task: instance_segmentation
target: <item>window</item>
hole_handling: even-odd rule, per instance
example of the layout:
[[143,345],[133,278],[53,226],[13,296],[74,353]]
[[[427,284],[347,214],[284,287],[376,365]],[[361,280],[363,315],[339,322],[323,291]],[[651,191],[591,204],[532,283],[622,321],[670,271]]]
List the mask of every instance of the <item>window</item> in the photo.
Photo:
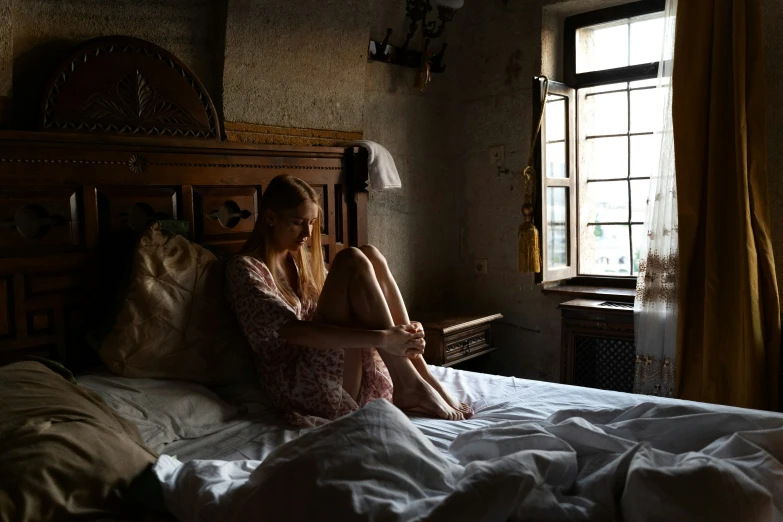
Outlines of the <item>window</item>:
[[577,276],[634,278],[638,273],[640,256],[646,237],[643,230],[650,179],[657,167],[660,137],[656,134],[662,113],[657,91],[658,60],[662,50],[664,1],[647,0],[573,16],[565,20],[564,72],[567,83],[549,82],[549,93],[544,101],[544,80],[534,78],[534,93],[538,91],[536,115],[542,101],[546,104],[546,112],[536,150],[537,170],[541,175],[538,194],[540,205],[538,218],[542,237],[543,281],[553,281]]

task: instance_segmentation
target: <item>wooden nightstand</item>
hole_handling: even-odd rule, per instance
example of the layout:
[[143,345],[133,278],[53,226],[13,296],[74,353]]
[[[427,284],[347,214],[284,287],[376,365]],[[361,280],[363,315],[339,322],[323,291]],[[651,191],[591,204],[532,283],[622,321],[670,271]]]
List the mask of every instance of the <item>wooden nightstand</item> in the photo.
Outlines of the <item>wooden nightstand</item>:
[[498,349],[492,345],[491,330],[491,322],[504,318],[500,313],[490,315],[456,316],[438,316],[412,317],[413,320],[419,320],[423,325],[425,332],[426,347],[424,357],[429,364],[445,366],[451,366],[491,352]]

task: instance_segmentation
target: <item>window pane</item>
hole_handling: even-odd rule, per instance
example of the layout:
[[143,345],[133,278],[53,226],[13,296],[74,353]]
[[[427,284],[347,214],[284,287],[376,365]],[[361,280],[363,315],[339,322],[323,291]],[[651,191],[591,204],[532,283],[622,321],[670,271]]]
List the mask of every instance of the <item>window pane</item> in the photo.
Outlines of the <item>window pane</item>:
[[580,89],[579,116],[580,135],[584,137],[591,136],[614,134],[628,133],[628,96],[626,91],[601,94],[593,94],[590,89]]
[[648,203],[650,179],[643,180],[631,180],[631,197],[632,213],[631,220],[635,222],[645,222],[646,214]]
[[630,136],[631,154],[631,177],[650,177],[655,175],[657,171],[659,158],[660,135],[643,135],[639,136]]
[[628,66],[628,19],[614,22],[581,28],[576,30],[576,72],[579,73]]
[[632,225],[633,255],[633,275],[638,275],[639,269],[639,263],[642,253],[646,251],[646,244],[647,238],[645,225]]
[[[575,37],[576,55],[576,73],[602,70],[633,65],[657,62],[661,60],[662,50],[665,59],[670,59],[672,54],[671,45],[663,50],[664,20],[664,12],[658,12],[577,29]],[[670,19],[669,24],[671,29],[674,21]]]
[[580,197],[581,224],[596,222],[628,222],[629,213],[628,181],[609,181],[607,182],[593,182],[587,183]]
[[600,179],[625,178],[628,174],[628,138],[622,135],[621,137],[588,139],[581,142],[579,155],[580,161],[580,176],[587,179]]
[[630,47],[630,65],[642,64],[660,61],[661,57],[663,41],[664,24],[663,12],[642,16],[633,18],[630,27],[631,38]]
[[545,112],[546,124],[546,138],[547,142],[562,140],[566,138],[565,130],[566,126],[566,111],[565,109],[566,101],[564,97],[556,95],[548,95]]
[[659,100],[659,95],[657,89],[651,88],[652,89],[634,90],[630,91],[631,105],[631,124],[630,131],[634,133],[645,132],[653,132],[659,130],[662,117],[662,112]]
[[630,276],[631,271],[629,225],[596,225],[583,228],[580,237],[580,272],[584,274],[600,275]]
[[547,220],[546,224],[547,230],[547,267],[551,269],[556,268],[562,268],[568,266],[568,257],[567,253],[568,249],[567,237],[568,219],[568,187],[547,187]]
[[547,177],[556,178],[567,178],[566,163],[566,142],[559,142],[557,143],[549,143],[546,147],[546,173]]

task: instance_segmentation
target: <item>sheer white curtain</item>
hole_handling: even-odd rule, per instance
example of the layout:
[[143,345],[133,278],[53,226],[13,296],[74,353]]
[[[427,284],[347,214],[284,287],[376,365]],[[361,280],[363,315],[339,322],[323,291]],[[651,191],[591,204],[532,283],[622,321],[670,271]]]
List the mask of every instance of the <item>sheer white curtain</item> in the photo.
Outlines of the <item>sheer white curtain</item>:
[[677,331],[678,241],[678,225],[676,183],[673,137],[672,133],[671,84],[675,30],[675,18],[678,0],[667,0],[664,19],[664,33],[657,89],[662,108],[662,119],[660,129],[660,152],[657,174],[651,179],[647,213],[645,221],[647,236],[646,252],[642,252],[634,309],[636,346],[635,393],[672,397],[675,393],[675,375]]

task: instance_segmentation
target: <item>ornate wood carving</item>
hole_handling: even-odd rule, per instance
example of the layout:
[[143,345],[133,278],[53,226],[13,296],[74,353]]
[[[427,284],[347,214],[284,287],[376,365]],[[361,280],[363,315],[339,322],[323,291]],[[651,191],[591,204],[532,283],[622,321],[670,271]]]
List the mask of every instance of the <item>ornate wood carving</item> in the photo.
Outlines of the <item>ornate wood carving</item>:
[[132,172],[139,174],[146,172],[150,166],[159,167],[217,168],[224,169],[274,169],[291,171],[306,170],[341,171],[344,167],[337,165],[308,165],[290,164],[285,162],[273,164],[265,163],[215,163],[193,162],[150,162],[143,156],[135,154],[125,161],[109,160],[91,160],[64,158],[50,159],[32,158],[0,157],[0,163],[55,163],[89,165],[127,165]]
[[94,39],[84,43],[71,54],[52,75],[42,103],[41,129],[112,134],[129,134],[203,138],[220,140],[221,132],[216,110],[203,85],[187,67],[167,51],[149,42],[135,38],[111,36]]
[[197,240],[204,245],[232,245],[228,250],[235,250],[241,247],[254,228],[257,215],[257,199],[258,189],[254,187],[194,187],[194,227]]
[[479,346],[487,344],[487,332],[485,331],[465,339],[446,344],[446,351],[447,353],[455,351],[465,352],[469,352]]
[[217,221],[222,227],[231,229],[236,227],[241,221],[247,219],[254,215],[250,211],[241,209],[237,203],[231,199],[223,203],[219,209],[215,209],[205,215],[207,218]]
[[[20,354],[38,355],[65,361],[68,343],[82,337],[84,325],[81,316],[81,310],[86,298],[85,258],[80,253],[20,259],[17,266],[12,258],[0,260],[0,364],[15,358]],[[72,349],[74,356],[77,350],[75,344]]]
[[325,207],[324,224],[329,233],[321,238],[327,261],[353,237],[366,237],[366,222],[354,188],[354,181],[357,151],[352,148],[256,146],[143,137],[122,137],[0,131],[0,364],[24,354],[35,354],[73,362],[91,350],[84,348],[84,332],[100,322],[99,311],[116,298],[118,278],[129,260],[139,231],[155,219],[185,219],[191,223],[194,240],[221,254],[235,252],[244,242],[256,222],[258,194],[279,173],[290,173],[321,189]]
[[145,157],[139,154],[133,154],[128,161],[128,166],[131,171],[138,174],[144,173],[147,169],[148,165],[147,161]]
[[4,248],[0,253],[0,257],[4,255],[17,255],[23,252],[36,252],[44,248],[57,248],[62,251],[75,248],[80,243],[76,192],[70,189],[30,190],[0,189],[0,243]]
[[118,84],[107,89],[106,92],[93,94],[81,107],[80,111],[86,119],[91,120],[114,122],[119,121],[136,121],[141,124],[148,123],[167,126],[172,126],[189,128],[198,127],[198,123],[184,110],[174,102],[163,99],[162,95],[151,85],[140,71],[137,69],[121,79]]
[[115,230],[131,230],[137,233],[141,232],[156,221],[178,219],[176,190],[172,188],[144,187],[126,188],[109,186],[98,188],[98,206],[100,227]]
[[503,318],[499,313],[485,316],[420,316],[425,330],[426,342],[425,357],[434,364],[450,366],[496,350],[492,345],[491,321]]

